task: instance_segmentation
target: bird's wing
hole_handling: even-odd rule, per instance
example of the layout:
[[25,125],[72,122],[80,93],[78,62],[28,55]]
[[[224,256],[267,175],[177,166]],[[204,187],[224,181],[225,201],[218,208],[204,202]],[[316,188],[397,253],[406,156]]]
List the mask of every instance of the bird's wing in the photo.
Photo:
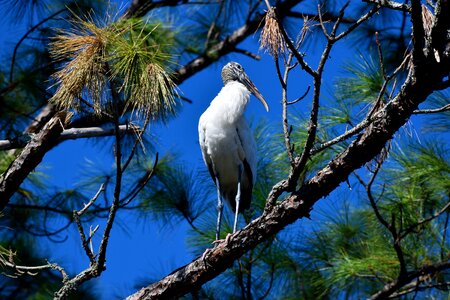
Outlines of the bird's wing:
[[256,182],[256,177],[257,157],[256,153],[257,149],[252,130],[250,128],[245,120],[246,119],[241,119],[237,124],[237,134],[239,141],[240,148],[239,152],[240,158],[242,162],[246,161],[248,165],[248,169],[252,171],[247,173],[252,175],[252,183]]
[[206,139],[206,130],[205,121],[203,117],[204,116],[202,116],[199,121],[198,131],[199,133],[199,142],[202,154],[203,159],[208,168],[209,173],[215,184],[216,184],[215,174],[214,171],[212,161],[209,155],[208,154],[206,142],[205,137]]

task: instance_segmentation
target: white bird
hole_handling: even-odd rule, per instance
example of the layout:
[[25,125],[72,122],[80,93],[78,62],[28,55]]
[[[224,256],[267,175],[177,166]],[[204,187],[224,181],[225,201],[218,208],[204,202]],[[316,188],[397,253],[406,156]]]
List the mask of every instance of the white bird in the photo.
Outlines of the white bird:
[[259,91],[248,77],[241,65],[235,62],[230,62],[223,67],[221,74],[224,86],[200,118],[198,128],[200,145],[204,161],[217,188],[218,201],[217,208],[218,212],[216,232],[216,240],[219,240],[220,231],[223,208],[223,198],[228,203],[235,214],[233,232],[236,232],[238,213],[250,207],[253,186],[256,180],[256,145],[251,131],[243,115],[252,93],[261,101],[267,111],[269,110],[267,103]]

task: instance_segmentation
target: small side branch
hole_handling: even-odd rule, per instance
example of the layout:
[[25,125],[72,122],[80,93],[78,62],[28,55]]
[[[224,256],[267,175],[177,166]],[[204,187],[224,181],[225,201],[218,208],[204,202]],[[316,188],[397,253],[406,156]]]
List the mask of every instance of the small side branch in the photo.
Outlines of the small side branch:
[[38,272],[50,269],[58,271],[63,276],[63,282],[67,281],[69,278],[66,272],[62,267],[55,263],[51,263],[47,261],[47,264],[38,266],[24,266],[15,264],[15,263],[0,256],[0,266],[2,265],[14,271],[14,275],[6,274],[4,275],[10,277],[15,277],[25,275],[35,276],[37,271]]
[[444,205],[441,209],[432,215],[414,224],[403,230],[400,236],[401,240],[409,234],[413,232],[415,228],[419,227],[433,220],[441,215],[447,211],[450,207],[450,200],[448,203]]
[[396,1],[378,0],[363,0],[363,2],[365,2],[378,5],[383,7],[388,8],[393,10],[397,10],[405,12],[411,12],[411,8],[408,4],[404,3],[394,2]]
[[106,182],[101,185],[99,189],[94,196],[88,203],[84,205],[84,206],[81,210],[73,212],[73,217],[80,235],[81,240],[83,248],[90,261],[91,266],[95,264],[95,256],[93,252],[92,248],[89,247],[89,243],[98,228],[90,231],[90,234],[88,238],[86,238],[82,224],[80,218],[89,208],[97,199],[100,195],[105,189]]
[[[108,127],[99,127],[77,128],[73,128],[67,129],[62,131],[59,138],[57,142],[59,143],[67,140],[85,138],[99,137],[110,136],[114,135],[114,129],[113,125]],[[26,146],[28,141],[32,135],[27,134],[16,139],[6,140],[0,140],[0,150],[8,150],[22,148]],[[141,131],[139,127],[134,125],[120,125],[118,130],[122,133],[126,133],[132,131]]]
[[415,110],[413,113],[414,114],[428,114],[439,113],[447,111],[450,111],[450,104],[448,104],[440,108],[432,109]]

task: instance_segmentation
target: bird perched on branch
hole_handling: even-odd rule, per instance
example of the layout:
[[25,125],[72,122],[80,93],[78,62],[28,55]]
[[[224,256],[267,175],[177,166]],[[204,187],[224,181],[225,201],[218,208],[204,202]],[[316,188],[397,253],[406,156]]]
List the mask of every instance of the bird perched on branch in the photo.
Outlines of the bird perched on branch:
[[235,214],[234,221],[233,234],[236,230],[238,217],[238,213],[250,207],[253,186],[256,179],[256,145],[251,131],[243,115],[252,93],[261,101],[267,111],[269,110],[268,104],[247,75],[241,65],[235,62],[230,62],[223,67],[221,74],[224,86],[200,118],[198,128],[200,145],[204,161],[216,186],[218,199],[217,206],[218,214],[216,232],[216,240],[219,240],[222,215],[223,211],[223,198],[228,203]]

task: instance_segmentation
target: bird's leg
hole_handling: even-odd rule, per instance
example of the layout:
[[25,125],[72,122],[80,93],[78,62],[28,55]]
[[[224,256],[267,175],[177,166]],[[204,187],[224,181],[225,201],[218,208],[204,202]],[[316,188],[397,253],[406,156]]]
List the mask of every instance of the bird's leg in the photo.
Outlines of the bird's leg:
[[235,233],[237,228],[238,215],[239,211],[240,202],[241,192],[241,183],[242,167],[243,166],[239,165],[238,172],[238,181],[237,192],[235,200],[236,205],[235,209],[235,216],[233,229],[233,233]]
[[220,188],[219,179],[217,175],[215,179],[216,179],[217,194],[218,200],[217,207],[218,213],[216,231],[216,241],[219,241],[220,237],[221,222],[223,210],[223,202],[222,198],[220,194]]

